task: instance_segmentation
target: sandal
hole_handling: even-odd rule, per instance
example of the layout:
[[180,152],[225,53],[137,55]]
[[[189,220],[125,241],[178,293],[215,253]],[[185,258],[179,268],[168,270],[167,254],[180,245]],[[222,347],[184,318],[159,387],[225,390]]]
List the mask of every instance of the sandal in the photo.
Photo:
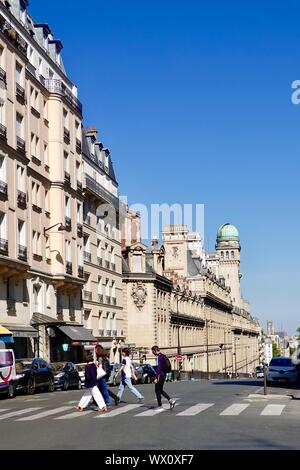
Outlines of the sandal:
[[81,407],[77,406],[75,408],[79,411],[81,412],[85,410]]
[[108,412],[108,411],[107,407],[104,407],[99,410],[99,411],[104,413],[107,412]]

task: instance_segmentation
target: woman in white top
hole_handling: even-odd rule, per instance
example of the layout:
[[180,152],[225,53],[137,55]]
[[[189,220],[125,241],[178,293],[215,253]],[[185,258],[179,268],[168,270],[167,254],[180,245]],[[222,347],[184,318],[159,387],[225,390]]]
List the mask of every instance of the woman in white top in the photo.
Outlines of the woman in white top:
[[139,400],[139,402],[143,402],[144,398],[136,388],[132,384],[132,378],[137,380],[133,366],[129,357],[130,352],[129,349],[124,349],[122,353],[123,357],[122,364],[117,374],[121,374],[121,380],[119,388],[118,395],[119,400],[120,400],[127,384],[129,389]]

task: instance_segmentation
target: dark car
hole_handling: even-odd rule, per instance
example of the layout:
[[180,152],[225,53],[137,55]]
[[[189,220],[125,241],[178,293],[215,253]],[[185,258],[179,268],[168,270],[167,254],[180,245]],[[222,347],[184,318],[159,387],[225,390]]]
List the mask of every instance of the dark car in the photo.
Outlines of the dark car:
[[143,377],[143,367],[138,363],[132,363],[133,368],[134,368],[137,379],[137,383],[142,383]]
[[71,362],[57,362],[55,363],[51,363],[51,367],[53,371],[55,384],[55,388],[59,388],[65,391],[72,387],[77,389],[81,389],[81,379],[78,371],[75,365]]
[[37,358],[35,359],[20,359],[16,360],[16,391],[21,391],[26,393],[30,395],[34,394],[35,390],[38,389],[43,388],[50,392],[54,391],[54,376],[53,372],[49,363],[42,359]]
[[142,366],[143,372],[142,383],[151,383],[156,375],[156,372],[155,367],[157,366],[153,366],[149,364],[145,364]]

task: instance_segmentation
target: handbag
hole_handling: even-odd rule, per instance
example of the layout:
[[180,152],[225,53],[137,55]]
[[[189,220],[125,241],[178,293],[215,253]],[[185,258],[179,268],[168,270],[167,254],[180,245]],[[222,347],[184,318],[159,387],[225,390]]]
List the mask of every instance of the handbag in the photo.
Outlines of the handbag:
[[101,365],[98,367],[97,368],[97,379],[99,379],[103,378],[106,374],[106,372]]

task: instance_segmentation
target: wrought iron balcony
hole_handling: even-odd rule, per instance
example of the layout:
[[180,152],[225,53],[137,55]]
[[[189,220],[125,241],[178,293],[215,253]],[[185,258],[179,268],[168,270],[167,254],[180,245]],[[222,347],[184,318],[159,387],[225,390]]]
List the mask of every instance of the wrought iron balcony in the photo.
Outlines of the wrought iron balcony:
[[114,297],[112,297],[112,304],[115,305],[117,304],[117,299]]
[[69,144],[70,142],[70,132],[65,126],[64,129],[64,139],[65,143]]
[[106,330],[106,336],[111,337],[112,335],[112,330]]
[[8,240],[7,240],[0,238],[0,254],[6,256],[8,255]]
[[27,261],[27,247],[26,247],[22,245],[18,245],[18,257],[20,260]]
[[103,302],[103,294],[98,294],[98,302],[102,304]]
[[18,100],[21,104],[24,104],[25,102],[25,90],[20,84],[16,83],[16,96]]
[[100,337],[103,337],[104,335],[104,331],[106,330],[102,329],[99,329],[98,332]]
[[76,150],[78,154],[81,154],[82,150],[82,146],[81,142],[77,137],[76,139]]
[[17,32],[5,18],[1,15],[0,16],[0,31],[7,37],[11,44],[23,54],[27,57],[27,47],[28,47],[26,42]]
[[72,228],[71,218],[69,217],[65,217],[65,223],[66,231],[70,232]]
[[6,73],[0,66],[0,80],[2,80],[6,85]]
[[111,304],[111,297],[110,296],[106,296],[106,304]]
[[87,174],[85,174],[86,186],[89,189],[102,200],[111,204],[117,209],[119,209],[119,199],[104,188],[90,176]]
[[84,299],[90,301],[92,301],[92,292],[90,291],[84,290],[83,293]]
[[17,193],[17,200],[18,206],[22,208],[26,208],[27,204],[27,200],[26,193],[25,193],[22,191],[18,190]]
[[72,269],[72,262],[67,261],[66,264],[66,273],[72,275],[73,270]]
[[78,223],[77,224],[77,236],[81,238],[83,235],[83,228],[82,224]]
[[71,178],[69,173],[65,171],[64,174],[64,180],[66,184],[70,185],[71,183]]
[[88,262],[91,262],[91,253],[86,251],[84,251],[84,260]]
[[21,137],[17,136],[17,150],[23,153],[24,155],[26,151],[26,146],[25,142]]
[[78,269],[78,277],[80,278],[84,278],[84,268],[81,266],[79,266]]
[[55,79],[45,79],[45,85],[49,92],[52,93],[58,94],[62,96],[72,108],[82,115],[82,105],[80,101],[75,97],[71,91],[67,89],[67,88],[61,80]]
[[7,183],[6,183],[2,181],[0,181],[0,197],[1,199],[5,199],[6,200],[8,196],[8,188]]
[[6,142],[7,138],[7,129],[4,125],[0,124],[0,139],[5,140]]
[[103,262],[102,258],[98,256],[97,258],[97,262],[99,266],[102,266]]

